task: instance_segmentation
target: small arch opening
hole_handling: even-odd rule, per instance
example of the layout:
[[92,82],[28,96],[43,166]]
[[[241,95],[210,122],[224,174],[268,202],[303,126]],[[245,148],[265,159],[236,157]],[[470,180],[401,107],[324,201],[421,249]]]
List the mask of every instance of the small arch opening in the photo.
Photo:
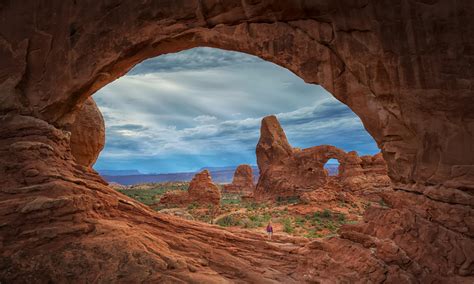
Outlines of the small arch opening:
[[329,177],[330,176],[338,176],[339,174],[339,166],[340,164],[338,160],[334,158],[331,158],[325,163],[324,168],[327,172]]

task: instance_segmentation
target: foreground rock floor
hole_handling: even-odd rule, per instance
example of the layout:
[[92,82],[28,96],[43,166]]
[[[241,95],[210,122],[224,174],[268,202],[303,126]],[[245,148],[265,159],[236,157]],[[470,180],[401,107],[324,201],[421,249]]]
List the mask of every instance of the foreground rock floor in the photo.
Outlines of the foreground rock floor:
[[[87,282],[150,282],[173,283],[185,282],[196,283],[241,283],[350,282],[416,282],[420,279],[428,282],[433,280],[469,283],[473,278],[458,276],[452,272],[456,265],[468,265],[472,243],[470,239],[455,231],[428,221],[422,210],[418,212],[391,208],[372,208],[367,211],[364,222],[359,225],[347,225],[340,230],[341,237],[318,241],[289,237],[276,238],[270,242],[259,234],[237,229],[229,230],[157,213],[108,187],[96,173],[88,167],[76,164],[69,149],[68,134],[40,120],[24,116],[11,115],[2,118],[4,128],[0,129],[0,136],[4,138],[0,144],[0,166],[6,174],[2,176],[0,192],[0,250],[0,279],[6,283]],[[394,191],[385,197],[389,205],[404,208],[414,208],[425,201],[420,194],[419,199],[399,198],[399,193]],[[432,238],[433,244],[422,247],[420,243]],[[397,205],[402,200],[409,200],[410,204]],[[441,260],[433,255],[442,255]],[[444,248],[447,243],[451,249]]]
[[[338,280],[342,281],[371,280],[379,282],[391,277],[390,267],[361,245],[338,238],[311,242],[303,238],[275,236],[270,242],[261,234],[239,229],[230,230],[157,213],[99,183],[94,183],[88,188],[71,181],[56,181],[37,186],[21,188],[25,195],[48,188],[47,192],[27,198],[6,199],[1,211],[2,215],[11,216],[2,225],[2,250],[0,279],[9,282],[65,282],[69,281],[92,282],[140,282],[144,281],[220,283],[235,282],[270,283],[274,282],[289,283],[306,281]],[[94,198],[101,198],[88,208],[84,202]],[[15,226],[23,229],[4,231]],[[94,197],[87,195],[93,189]],[[75,194],[62,195],[58,192]]]

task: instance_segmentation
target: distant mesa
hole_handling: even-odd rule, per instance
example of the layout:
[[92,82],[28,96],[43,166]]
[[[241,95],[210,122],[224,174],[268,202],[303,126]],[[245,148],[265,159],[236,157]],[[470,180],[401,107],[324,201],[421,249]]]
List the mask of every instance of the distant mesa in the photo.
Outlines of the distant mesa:
[[[145,174],[141,173],[136,170],[125,170],[121,171],[109,170],[97,170],[108,183],[113,182],[125,185],[130,185],[142,183],[180,182],[191,181],[196,173],[207,169],[212,175],[214,182],[221,183],[231,183],[233,178],[234,172],[238,166],[227,166],[225,167],[209,167],[203,168],[196,172],[183,172],[171,173],[149,174]],[[258,179],[258,167],[252,165],[252,170],[254,174],[254,182],[256,183]]]
[[141,175],[143,174],[139,171],[135,169],[116,170],[110,170],[104,169],[100,170],[98,169],[96,170],[100,175],[105,176],[118,176],[137,175]]

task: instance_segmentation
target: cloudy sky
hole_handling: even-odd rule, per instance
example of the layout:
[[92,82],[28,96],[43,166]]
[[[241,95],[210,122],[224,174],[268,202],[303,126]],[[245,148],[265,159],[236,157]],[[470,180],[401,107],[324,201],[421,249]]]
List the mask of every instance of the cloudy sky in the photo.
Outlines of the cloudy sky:
[[365,130],[357,116],[347,107],[334,98],[320,86],[307,84],[288,70],[250,55],[210,48],[196,48],[190,50],[149,59],[136,66],[127,74],[97,92],[94,97],[104,116],[106,127],[106,145],[95,165],[95,169],[135,169],[145,173],[158,173],[190,171],[209,166],[229,166],[245,163],[256,164],[255,149],[258,140],[261,118],[276,113],[292,146],[304,148],[324,144],[331,144],[346,150],[355,150],[362,154],[373,154],[379,151],[375,143]]

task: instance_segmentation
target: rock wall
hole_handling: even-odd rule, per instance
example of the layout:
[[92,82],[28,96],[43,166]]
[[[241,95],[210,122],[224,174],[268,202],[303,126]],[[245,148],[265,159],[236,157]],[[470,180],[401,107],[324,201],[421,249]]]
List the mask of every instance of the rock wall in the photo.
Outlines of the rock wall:
[[[474,3],[470,1],[428,0],[362,1],[304,0],[220,1],[169,0],[148,2],[125,0],[100,1],[1,1],[0,6],[0,190],[0,279],[4,282],[157,282],[196,281],[221,283],[227,281],[268,282],[274,280],[287,283],[306,281],[361,282],[425,282],[472,283],[474,275],[472,252],[474,245],[473,211],[474,169],[474,136],[473,90]],[[258,236],[228,231],[160,215],[107,187],[95,172],[77,163],[72,153],[68,129],[74,122],[84,102],[97,90],[124,74],[136,64],[148,58],[197,46],[210,46],[250,53],[287,68],[309,83],[320,84],[354,111],[381,148],[394,187],[384,197],[389,207],[368,209],[363,224],[347,227],[338,238],[304,244],[293,239],[266,245],[258,241]]]
[[250,165],[239,165],[235,170],[233,179],[231,184],[224,185],[223,192],[228,193],[248,194],[253,193],[255,189],[254,178],[252,169]]
[[173,205],[184,206],[193,203],[200,205],[209,205],[220,206],[221,194],[219,189],[212,181],[210,174],[207,169],[201,172],[196,174],[191,181],[189,187],[187,191],[170,191],[165,193],[161,198],[159,203],[165,205]]

